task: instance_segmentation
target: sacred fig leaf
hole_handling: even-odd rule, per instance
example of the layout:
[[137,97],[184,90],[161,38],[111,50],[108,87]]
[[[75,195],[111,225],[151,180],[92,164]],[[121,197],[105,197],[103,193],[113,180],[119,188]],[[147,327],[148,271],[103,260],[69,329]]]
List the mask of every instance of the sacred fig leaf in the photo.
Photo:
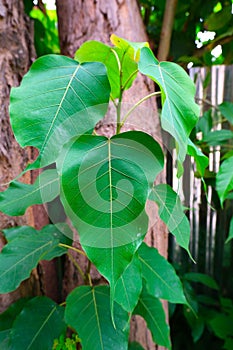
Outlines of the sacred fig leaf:
[[140,50],[144,47],[149,47],[149,43],[147,42],[132,42],[125,39],[119,37],[114,34],[112,34],[110,38],[111,42],[118,48],[124,50],[125,53],[131,57],[131,59],[137,62],[139,61],[140,55]]
[[199,106],[194,102],[195,90],[195,86],[194,84],[184,70],[176,64],[171,62],[159,62],[154,56],[152,51],[148,48],[145,47],[141,49],[139,64],[138,67],[140,72],[148,76],[160,86],[162,93],[162,102],[163,106],[161,116],[161,122],[162,128],[171,134],[176,139],[178,150],[179,171],[178,176],[182,176],[182,169],[181,165],[185,159],[189,136],[198,119],[199,113]]
[[71,137],[89,132],[91,133],[97,122],[104,117],[108,106],[110,91],[106,70],[103,64],[96,62],[81,64],[67,57],[58,55],[48,55],[39,58],[34,62],[29,71],[24,77],[20,86],[11,90],[10,103],[10,118],[12,127],[17,141],[22,147],[29,146],[33,146],[39,149],[40,154],[35,163],[27,169],[31,169],[45,166],[55,161],[63,144],[68,141]]
[[199,173],[201,177],[203,177],[205,173],[205,169],[207,168],[209,161],[208,157],[206,157],[196,145],[189,139],[188,141],[188,145],[187,154],[188,154],[193,157],[194,157],[196,166]]
[[71,219],[79,234],[82,246],[89,258],[96,266],[99,271],[110,283],[113,288],[121,275],[132,259],[133,255],[142,241],[147,231],[148,223],[148,218],[145,212],[145,207],[149,190],[153,185],[154,180],[163,167],[163,155],[159,145],[150,135],[137,131],[132,131],[113,136],[111,139],[101,136],[84,135],[73,140],[65,146],[57,162],[57,166],[61,180],[61,199],[66,212]]
[[58,305],[50,299],[44,296],[39,296],[28,301],[16,318],[10,334],[10,350],[17,350],[52,349],[54,339],[58,338],[60,335],[65,333],[66,327],[64,319],[64,308]]
[[35,204],[39,204],[46,203],[51,201],[58,196],[59,192],[59,181],[57,172],[54,168],[49,170],[46,170],[39,175],[33,185],[24,184],[24,183],[16,181],[12,181],[8,189],[0,193],[0,211],[8,215],[15,216],[19,215],[23,215],[28,207]]
[[159,345],[166,347],[167,349],[171,349],[171,345],[169,337],[169,327],[166,323],[165,315],[162,304],[161,304],[160,300],[153,296],[148,293],[145,288],[143,288],[138,304],[134,310],[134,314],[142,316],[145,320],[149,329],[150,329],[154,342]]
[[219,171],[216,176],[216,187],[220,200],[222,207],[224,201],[227,197],[227,196],[233,189],[233,170],[232,172],[233,166],[233,157],[227,158],[229,159],[224,160],[220,167]]
[[31,227],[26,227],[26,229],[19,227],[19,231],[17,235],[17,228],[6,230],[4,230],[4,234],[9,234],[9,243],[5,245],[0,254],[0,293],[7,293],[16,289],[22,281],[29,277],[32,269],[35,268],[40,260],[50,260],[55,257],[60,256],[66,253],[67,249],[59,246],[59,243],[70,244],[71,240],[62,234],[58,227],[53,225],[49,225],[44,227],[40,232]]
[[145,281],[148,293],[155,297],[167,300],[172,303],[177,303],[186,304],[187,302],[183,292],[182,284],[173,267],[167,260],[158,253],[157,249],[148,246],[143,242],[138,250],[139,260],[141,261],[142,269],[142,276]]
[[184,213],[184,209],[181,202],[179,197],[176,192],[174,192],[172,188],[168,185],[164,184],[159,184],[161,185],[154,186],[150,192],[149,199],[154,201],[158,204],[159,208],[159,214],[160,218],[164,221],[167,226],[169,230],[176,238],[177,243],[187,251],[191,259],[192,259],[189,249],[190,229],[189,221]]
[[95,61],[103,63],[106,67],[109,81],[111,86],[111,94],[112,98],[119,98],[121,91],[130,88],[137,75],[137,64],[134,60],[132,56],[128,54],[127,48],[123,47],[111,47],[104,44],[100,42],[94,41],[88,41],[81,45],[81,47],[76,51],[75,55],[75,59],[82,63],[85,62],[91,62]]
[[111,319],[110,304],[110,295],[108,286],[96,286],[98,287],[81,286],[73,290],[69,295],[66,301],[65,317],[67,324],[76,330],[81,339],[82,349],[85,350],[95,349],[102,350],[116,350],[114,349],[124,350],[128,350],[128,333],[129,329],[128,320],[128,313],[124,310],[116,302],[114,305],[115,327],[114,329]]
[[142,281],[141,264],[138,258],[137,254],[135,254],[131,262],[125,270],[124,272],[118,280],[116,284],[115,290],[115,294],[114,298],[116,302],[122,306],[125,310],[131,313],[137,304],[142,288]]
[[129,343],[129,345],[128,350],[146,350],[137,342],[133,342]]

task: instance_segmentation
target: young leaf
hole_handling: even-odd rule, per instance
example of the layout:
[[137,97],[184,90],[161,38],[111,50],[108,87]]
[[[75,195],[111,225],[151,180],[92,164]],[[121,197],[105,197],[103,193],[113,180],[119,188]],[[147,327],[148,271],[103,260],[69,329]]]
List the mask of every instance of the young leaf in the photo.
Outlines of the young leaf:
[[148,293],[155,297],[167,300],[172,303],[179,303],[183,304],[187,303],[180,280],[176,274],[174,269],[172,265],[163,257],[158,253],[157,249],[148,246],[143,242],[138,251],[139,256],[142,266],[142,275],[146,283],[146,287],[148,291]]
[[229,122],[229,123],[233,125],[233,103],[231,102],[224,101],[224,102],[219,105],[218,107],[221,113]]
[[33,185],[26,184],[16,181],[11,181],[9,188],[5,191],[0,193],[0,210],[6,214],[12,216],[23,215],[28,207],[35,204],[40,204],[49,202],[53,200],[59,193],[59,181],[56,169],[49,169],[51,170],[46,170],[40,174]]
[[179,197],[176,192],[174,192],[172,188],[168,185],[164,184],[159,184],[161,185],[154,186],[149,196],[149,199],[154,201],[158,204],[159,208],[159,215],[161,219],[165,222],[169,230],[176,238],[177,243],[186,250],[191,257],[188,246],[189,246],[190,231],[190,227],[189,222],[183,211],[184,209],[182,205]]
[[93,287],[85,286],[81,286],[73,290],[69,295],[66,302],[65,318],[67,323],[76,330],[81,340],[83,350],[95,349],[102,350],[116,350],[114,349],[124,350],[128,350],[128,314],[116,302],[114,306],[114,312],[116,329],[114,328],[111,320],[110,305],[109,286],[103,286]]
[[137,62],[139,61],[140,55],[140,50],[144,47],[149,47],[149,43],[147,42],[132,42],[125,39],[119,37],[114,34],[112,34],[110,38],[111,42],[118,48],[122,49],[127,55],[131,57],[131,59]]
[[65,146],[57,162],[58,171],[61,175],[61,199],[66,212],[79,232],[81,243],[89,258],[114,288],[116,282],[132,259],[133,255],[142,241],[147,231],[148,223],[148,218],[145,212],[145,206],[149,190],[153,185],[154,180],[163,167],[163,156],[160,146],[151,136],[142,132],[133,131],[114,136],[110,139],[100,136],[85,135],[75,140]]
[[145,320],[149,329],[150,329],[154,342],[159,345],[163,346],[171,350],[171,345],[169,337],[169,327],[166,323],[165,315],[162,304],[161,304],[160,300],[149,294],[147,292],[145,289],[143,289],[137,306],[134,311],[134,315],[135,314],[142,316]]
[[10,338],[11,350],[21,350],[48,349],[52,349],[53,341],[66,331],[66,325],[64,321],[64,308],[60,307],[52,300],[44,296],[40,296],[32,299],[26,303],[21,312],[16,318],[11,331]]
[[[127,50],[124,48],[115,48],[111,47],[99,42],[95,41],[88,41],[81,45],[81,46],[77,51],[75,55],[75,59],[82,63],[85,62],[91,62],[95,61],[103,63],[106,67],[111,88],[111,94],[113,98],[119,98],[121,91],[122,87],[126,89],[130,88],[137,75],[137,64],[130,55],[127,54]],[[120,82],[120,75],[122,80]]]
[[[168,62],[159,62],[154,56],[152,51],[148,48],[142,48],[139,63],[139,71],[154,80],[160,87],[162,91],[162,101],[163,105],[161,117],[161,122],[162,128],[170,133],[175,139],[178,145],[178,160],[181,165],[184,161],[187,150],[188,140],[189,135],[198,120],[199,112],[198,105],[194,102],[195,88],[194,84],[186,73],[181,67],[174,63]],[[182,175],[182,169],[180,169],[178,176]]]
[[[70,244],[70,240],[61,233],[59,229],[52,225],[49,225],[44,227],[41,231],[36,231],[33,227],[28,227],[24,232],[22,228],[19,228],[19,232],[17,236],[17,228],[14,228],[13,238],[10,239],[9,243],[5,245],[0,254],[0,293],[7,293],[16,289],[23,280],[29,277],[31,270],[36,267],[36,266],[40,260],[50,260],[55,257],[60,256],[66,253],[67,249],[57,245],[60,243]],[[6,233],[8,230],[4,230]]]
[[23,147],[30,145],[40,149],[40,154],[36,162],[28,168],[36,168],[45,166],[55,161],[63,144],[68,141],[71,137],[92,131],[98,121],[105,115],[109,100],[110,88],[105,68],[102,64],[96,62],[81,64],[67,57],[55,55],[48,55],[40,58],[34,62],[29,71],[24,77],[20,86],[11,90],[10,117],[13,130],[17,141]]
[[228,237],[226,241],[227,244],[233,237],[233,218],[232,216],[230,223],[229,232]]
[[231,157],[227,159],[221,164],[219,171],[216,176],[216,187],[220,200],[222,207],[224,201],[229,193],[233,190],[233,170],[232,172],[233,166],[233,157]]
[[142,288],[141,264],[136,254],[132,261],[125,270],[124,272],[118,280],[116,284],[115,291],[115,295],[114,300],[119,304],[127,311],[131,313],[137,304]]

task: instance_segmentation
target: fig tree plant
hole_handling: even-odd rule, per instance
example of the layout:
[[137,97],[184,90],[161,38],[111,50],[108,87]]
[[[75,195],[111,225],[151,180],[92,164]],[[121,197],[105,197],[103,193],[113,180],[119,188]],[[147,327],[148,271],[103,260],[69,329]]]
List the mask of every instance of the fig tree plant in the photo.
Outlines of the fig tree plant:
[[[85,255],[107,282],[103,285],[94,286],[89,271],[80,271],[86,283],[74,289],[60,306],[45,296],[18,301],[0,316],[0,339],[1,349],[51,349],[59,346],[58,338],[63,340],[68,326],[74,331],[84,350],[103,349],[109,350],[135,348],[140,345],[128,343],[131,315],[138,314],[144,318],[151,332],[154,342],[170,349],[169,329],[160,299],[175,303],[187,304],[180,281],[173,268],[156,250],[143,242],[148,229],[147,200],[154,201],[159,209],[159,215],[179,243],[189,254],[189,224],[178,194],[166,184],[155,185],[155,179],[164,167],[164,155],[160,144],[147,133],[138,130],[122,132],[122,128],[133,111],[147,99],[160,94],[162,99],[161,126],[174,138],[177,151],[178,176],[182,175],[182,164],[187,153],[194,156],[201,177],[207,164],[207,159],[188,138],[198,119],[199,109],[194,101],[195,87],[185,71],[176,64],[169,62],[158,62],[147,43],[133,43],[112,34],[112,46],[93,41],[84,43],[76,53],[75,59],[57,55],[44,56],[35,61],[19,87],[12,89],[10,100],[10,119],[15,138],[22,147],[29,146],[37,148],[39,152],[38,158],[26,167],[25,172],[34,169],[44,169],[32,186],[16,180],[12,181],[7,189],[0,194],[0,210],[9,215],[22,215],[29,206],[49,202],[59,196],[66,214],[73,226],[72,230],[65,222],[51,224],[38,231],[31,227],[16,227],[2,230],[7,242],[0,255],[0,293],[7,293],[16,289],[22,281],[26,279],[41,260],[49,260],[67,253],[69,248]],[[159,86],[160,90],[147,96],[138,96],[138,102],[126,112],[122,112],[122,100],[124,92],[131,87],[138,74],[143,74],[149,77]],[[110,102],[115,108],[116,133],[110,138],[96,134],[95,126],[107,113]],[[82,250],[72,247],[73,231],[77,230]],[[47,169],[50,164],[55,165],[53,169]]]

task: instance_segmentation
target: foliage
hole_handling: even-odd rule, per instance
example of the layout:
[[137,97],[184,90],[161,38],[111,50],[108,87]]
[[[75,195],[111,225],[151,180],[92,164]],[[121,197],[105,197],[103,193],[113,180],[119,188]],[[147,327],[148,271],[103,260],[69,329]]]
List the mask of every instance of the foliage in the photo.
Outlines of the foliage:
[[[53,55],[44,56],[35,61],[19,87],[12,89],[10,103],[10,120],[16,138],[21,146],[32,146],[38,149],[39,157],[24,170],[41,168],[55,163],[56,171],[44,170],[33,185],[27,185],[14,181],[0,197],[0,211],[20,216],[28,206],[38,203],[51,201],[58,193],[66,213],[78,233],[83,251],[72,247],[72,235],[66,224],[48,225],[38,232],[31,227],[17,227],[3,232],[8,243],[0,253],[1,265],[0,289],[2,293],[13,291],[42,259],[48,260],[66,253],[70,248],[87,257],[96,267],[109,284],[94,287],[89,270],[81,272],[87,284],[74,289],[60,306],[45,297],[34,298],[17,308],[15,318],[1,330],[7,334],[5,349],[33,349],[36,340],[38,349],[52,348],[55,339],[63,339],[66,327],[72,327],[77,333],[83,349],[128,349],[129,322],[132,314],[138,314],[144,317],[151,332],[154,342],[170,348],[169,330],[160,299],[188,305],[180,281],[171,265],[153,248],[148,247],[143,241],[149,227],[146,203],[148,199],[157,203],[160,215],[178,241],[188,252],[189,230],[178,195],[165,185],[154,186],[154,181],[163,168],[163,153],[159,144],[149,135],[140,131],[120,132],[132,110],[146,99],[161,94],[157,92],[144,97],[122,116],[122,98],[125,90],[129,88],[139,72],[152,78],[161,88],[163,107],[161,117],[163,127],[176,139],[179,158],[179,175],[182,174],[182,164],[189,145],[198,159],[204,156],[189,139],[190,131],[198,119],[198,109],[193,100],[195,89],[187,74],[179,67],[173,63],[158,62],[146,43],[132,43],[120,38],[112,36],[113,47],[94,42],[85,43],[75,55],[76,59]],[[105,116],[111,99],[116,110],[116,135],[109,138],[95,134],[95,124]],[[200,173],[204,173],[205,163],[200,163]],[[130,344],[131,349],[141,346]],[[185,101],[179,94],[185,94]],[[14,205],[17,197],[18,206]]]

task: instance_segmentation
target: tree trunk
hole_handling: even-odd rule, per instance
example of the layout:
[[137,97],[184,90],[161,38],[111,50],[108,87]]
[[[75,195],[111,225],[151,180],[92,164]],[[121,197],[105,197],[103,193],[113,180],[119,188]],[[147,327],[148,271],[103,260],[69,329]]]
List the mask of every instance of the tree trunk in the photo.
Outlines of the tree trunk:
[[[57,0],[58,21],[58,25],[61,49],[62,54],[74,57],[75,52],[84,41],[91,40],[98,40],[110,44],[109,39],[112,33],[132,41],[148,41],[141,17],[139,8],[136,0],[102,0],[96,1],[88,0],[84,1],[80,0],[66,0],[68,1]],[[159,118],[156,112],[156,101],[151,99],[146,101],[137,113],[133,114],[128,121],[127,128],[144,130],[152,135],[158,141],[162,144],[161,139]],[[151,212],[151,227],[147,235],[146,240],[149,245],[156,246],[162,255],[167,256],[167,233],[164,225],[158,218],[155,206],[149,209]],[[130,92],[126,92],[123,101],[123,106],[129,108],[142,97],[154,91],[154,86],[153,82],[144,77],[140,76],[136,80]],[[151,339],[150,331],[147,331],[143,320],[139,318],[133,318],[132,325],[131,340],[139,341],[147,350],[163,348],[156,348]],[[112,134],[111,120],[107,119],[104,123],[101,123],[100,131],[98,127],[98,133]],[[163,172],[157,182],[164,182],[165,175]],[[73,273],[69,272],[69,278]],[[66,288],[68,283],[66,278]]]
[[[35,58],[35,53],[33,43],[33,28],[28,17],[25,15],[23,0],[0,0],[0,185],[0,191],[5,190],[8,182],[12,180],[21,173],[29,161],[36,157],[31,148],[21,149],[15,140],[9,122],[9,116],[8,111],[10,90],[12,86],[17,86]],[[0,312],[7,308],[9,304],[18,299],[30,295],[37,295],[42,293],[43,286],[42,279],[46,280],[46,274],[42,264],[39,270],[34,269],[32,273],[31,278],[23,282],[17,290],[8,294],[0,295]],[[1,232],[3,229],[15,226],[30,225],[39,228],[48,222],[42,206],[27,209],[25,216],[14,217],[10,217],[0,213],[0,250],[5,243],[4,238]],[[29,172],[24,175],[23,180],[26,183],[33,183],[37,174]],[[43,271],[43,279],[39,277]]]

